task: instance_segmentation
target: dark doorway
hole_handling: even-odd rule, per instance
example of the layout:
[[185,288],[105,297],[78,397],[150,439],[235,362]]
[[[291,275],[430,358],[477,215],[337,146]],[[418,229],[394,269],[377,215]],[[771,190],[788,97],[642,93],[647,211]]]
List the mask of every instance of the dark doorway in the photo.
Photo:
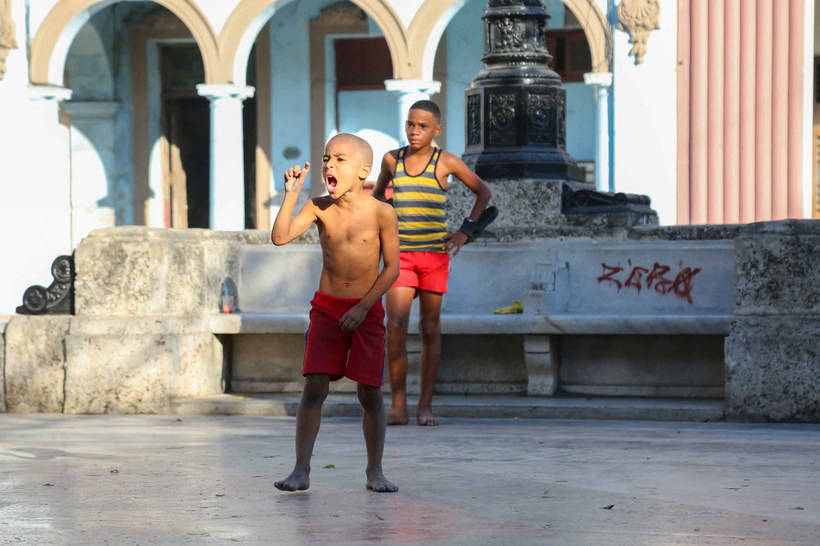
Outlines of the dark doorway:
[[[245,229],[257,229],[256,184],[256,158],[257,136],[257,98],[255,93],[254,96],[244,100],[243,105],[243,139],[244,191]],[[256,46],[254,45],[249,56],[246,75],[247,85],[256,87]]]
[[210,153],[210,113],[208,100],[197,94],[196,85],[204,82],[204,70],[198,48],[192,44],[174,44],[161,47],[160,54],[162,85],[162,146],[164,182],[165,226],[179,228],[208,228],[210,216],[210,180],[209,175]]

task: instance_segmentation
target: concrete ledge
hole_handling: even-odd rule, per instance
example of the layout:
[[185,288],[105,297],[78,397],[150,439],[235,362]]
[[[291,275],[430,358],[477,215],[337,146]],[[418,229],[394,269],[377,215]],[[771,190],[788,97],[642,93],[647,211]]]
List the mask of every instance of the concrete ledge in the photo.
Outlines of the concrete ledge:
[[5,342],[6,328],[9,322],[5,320],[0,320],[0,412],[6,412],[5,393],[6,388],[5,383],[5,349],[6,345]]
[[[581,315],[559,314],[543,316],[528,314],[513,315],[475,314],[446,314],[441,315],[442,333],[452,335],[494,334],[498,335],[523,334],[693,334],[728,335],[731,315],[696,316],[688,315],[658,315],[654,314],[640,315],[629,314],[619,315]],[[309,325],[308,313],[240,313],[238,314],[210,315],[203,326],[209,331],[216,334],[291,334],[304,333]],[[418,333],[418,315],[411,315],[410,333]]]
[[[434,408],[439,417],[501,418],[612,419],[628,419],[674,421],[718,421],[724,419],[724,406],[722,401],[706,400],[646,399],[620,398],[588,398],[473,395],[469,396],[437,395],[434,399]],[[225,394],[209,397],[175,399],[171,405],[172,411],[179,415],[262,415],[283,417],[296,415],[300,398],[295,394],[257,395]],[[361,416],[361,409],[354,395],[330,394],[322,409],[323,416]],[[412,417],[417,400],[412,395],[407,401]],[[390,397],[385,395],[385,404],[389,405]]]

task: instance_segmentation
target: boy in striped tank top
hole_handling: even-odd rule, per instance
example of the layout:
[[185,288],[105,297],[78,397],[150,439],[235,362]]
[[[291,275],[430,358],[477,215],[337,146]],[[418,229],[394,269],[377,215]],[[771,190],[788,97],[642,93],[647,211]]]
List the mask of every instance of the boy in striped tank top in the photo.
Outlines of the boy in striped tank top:
[[468,240],[468,236],[460,231],[448,233],[445,209],[448,179],[452,175],[466,185],[477,197],[466,222],[477,221],[489,202],[491,193],[486,184],[457,157],[435,146],[433,141],[441,132],[440,110],[433,101],[425,100],[414,103],[409,112],[405,129],[409,145],[389,152],[383,158],[379,178],[372,195],[383,200],[388,183],[393,182],[393,200],[398,220],[400,248],[400,276],[388,292],[386,300],[388,360],[392,395],[392,405],[387,417],[387,424],[407,424],[409,420],[406,399],[407,354],[406,342],[410,310],[414,298],[418,295],[420,304],[420,329],[422,342],[421,389],[416,415],[417,425],[438,425],[432,410],[432,396],[440,360],[441,343],[440,312],[443,294],[447,291],[450,253],[455,256]]

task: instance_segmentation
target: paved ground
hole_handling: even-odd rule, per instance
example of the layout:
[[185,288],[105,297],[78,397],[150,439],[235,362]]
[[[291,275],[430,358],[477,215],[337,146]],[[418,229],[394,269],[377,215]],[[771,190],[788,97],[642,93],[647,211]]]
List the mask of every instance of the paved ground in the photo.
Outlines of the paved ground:
[[438,428],[405,427],[388,429],[386,475],[402,488],[396,495],[375,494],[365,490],[363,445],[358,421],[351,418],[326,418],[319,436],[310,491],[291,494],[276,492],[271,483],[291,470],[294,427],[292,418],[259,417],[95,416],[25,416],[0,414],[0,544],[353,544],[544,545],[820,544],[820,426],[531,419],[448,419]]
[[[624,419],[686,421],[716,421],[724,419],[724,402],[720,400],[563,396],[479,395],[445,395],[437,394],[435,398],[436,414],[443,417],[541,418],[546,419]],[[257,394],[224,394],[202,397],[177,399],[172,404],[173,412],[182,416],[203,415],[296,416],[301,393]],[[331,394],[326,399],[323,409],[324,416],[343,417],[361,417],[361,408],[353,394]],[[417,396],[409,395],[408,405],[411,415],[415,415]],[[389,395],[385,394],[385,400],[389,405]]]

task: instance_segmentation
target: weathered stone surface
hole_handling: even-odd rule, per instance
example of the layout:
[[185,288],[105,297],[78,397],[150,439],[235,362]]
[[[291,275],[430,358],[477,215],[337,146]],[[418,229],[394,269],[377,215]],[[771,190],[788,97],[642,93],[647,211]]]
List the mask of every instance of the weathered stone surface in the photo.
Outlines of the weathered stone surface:
[[552,336],[526,336],[524,340],[525,361],[528,375],[527,386],[527,394],[535,396],[553,396],[558,388],[558,369],[559,365],[558,340]]
[[707,224],[703,225],[646,226],[635,226],[628,231],[628,239],[643,240],[647,239],[654,240],[733,240],[743,232],[745,225],[731,224]]
[[252,334],[232,336],[232,352],[231,389],[236,392],[298,392],[303,388],[302,368],[305,346],[305,335],[291,334],[262,335]]
[[263,231],[216,232],[205,230],[172,230],[141,227],[119,227],[94,231],[80,243],[75,254],[77,273],[75,285],[75,305],[77,315],[116,316],[147,315],[174,316],[217,312],[220,286],[225,277],[237,278],[239,271],[239,249],[244,244],[267,244],[270,236]]
[[784,221],[753,224],[737,239],[735,244],[737,287],[737,313],[741,315],[788,315],[803,314],[820,315],[820,225],[820,220],[789,220]]
[[7,411],[24,413],[35,412],[62,412],[64,402],[65,358],[63,340],[69,329],[70,316],[61,315],[49,316],[25,316],[19,315],[11,318],[6,328],[5,343],[5,402]]
[[66,339],[66,356],[65,413],[159,413],[168,411],[170,400],[177,397],[209,395],[222,392],[223,362],[221,342],[214,336],[207,333],[174,335],[157,334],[137,335],[69,335]]
[[726,343],[726,386],[727,412],[730,417],[754,420],[775,420],[820,421],[820,300],[820,222],[807,219],[750,224],[736,241],[736,311]]
[[522,336],[509,335],[501,336],[475,335],[461,335],[459,336],[443,336],[442,343],[441,361],[435,390],[440,393],[459,394],[485,394],[525,393],[527,386],[527,371],[524,360],[523,341]]
[[560,337],[560,389],[569,392],[591,395],[717,398],[723,396],[724,373],[723,336],[652,336],[572,335]]
[[5,397],[5,332],[8,322],[4,320],[0,320],[0,412],[6,412]]
[[737,419],[786,421],[820,421],[820,328],[820,317],[759,317],[739,316],[732,323],[730,336],[726,339],[726,399],[728,416]]
[[[499,179],[488,182],[492,195],[491,204],[498,208],[499,215],[489,229],[494,232],[502,232],[506,230],[515,230],[538,229],[550,224],[561,224],[561,188],[565,182],[554,180],[537,180],[521,179],[509,180]],[[471,211],[475,198],[474,194],[463,184],[454,180],[448,187],[447,213],[450,230],[458,229],[464,219]]]
[[318,288],[322,266],[322,252],[319,245],[305,244],[292,244],[281,247],[252,245],[243,246],[241,250],[241,269],[238,279],[241,311],[255,313],[286,312],[307,312],[310,308],[310,301]]

